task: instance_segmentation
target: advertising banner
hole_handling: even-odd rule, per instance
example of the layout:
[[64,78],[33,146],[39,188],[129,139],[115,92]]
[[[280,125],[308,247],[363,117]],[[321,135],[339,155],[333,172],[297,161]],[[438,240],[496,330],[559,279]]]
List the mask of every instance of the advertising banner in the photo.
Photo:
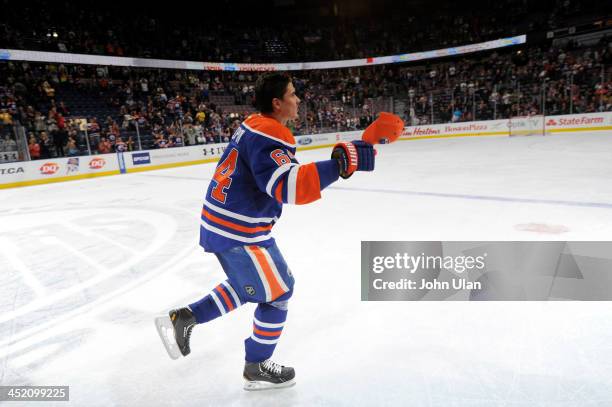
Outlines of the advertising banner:
[[54,182],[108,175],[119,174],[119,168],[116,154],[101,154],[101,155],[74,157],[53,158],[33,161],[17,162],[9,164],[2,164],[0,167],[0,188],[12,187],[14,183],[20,183],[23,185],[33,185]]

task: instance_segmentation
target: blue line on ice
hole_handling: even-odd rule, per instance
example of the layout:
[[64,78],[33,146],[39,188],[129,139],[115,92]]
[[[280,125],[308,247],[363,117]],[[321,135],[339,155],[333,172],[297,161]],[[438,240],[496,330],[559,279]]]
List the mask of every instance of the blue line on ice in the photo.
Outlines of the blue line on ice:
[[355,192],[366,192],[383,193],[407,195],[462,199],[490,201],[540,204],[583,207],[599,208],[612,209],[612,203],[598,202],[586,202],[558,200],[534,199],[477,195],[428,192],[414,191],[394,190],[363,188],[351,188],[345,187],[331,186],[327,189],[354,191]]

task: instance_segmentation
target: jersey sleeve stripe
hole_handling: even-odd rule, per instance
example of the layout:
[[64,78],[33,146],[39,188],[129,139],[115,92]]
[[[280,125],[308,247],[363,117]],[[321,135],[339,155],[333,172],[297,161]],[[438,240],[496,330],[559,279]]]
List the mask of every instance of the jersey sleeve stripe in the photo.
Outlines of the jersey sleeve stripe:
[[300,166],[292,167],[288,175],[287,182],[287,202],[290,204],[295,204],[296,194],[297,182],[297,178]]
[[266,186],[266,191],[269,196],[272,196],[272,190],[274,185],[278,179],[280,177],[292,168],[292,167],[298,165],[296,164],[283,164],[276,169],[271,176]]
[[284,202],[283,201],[283,195],[284,180],[281,180],[278,184],[275,191],[275,199],[280,203]]
[[318,169],[315,163],[309,163],[311,164],[301,165],[297,174],[295,203],[299,205],[302,204],[306,204],[317,200],[321,198],[321,189]]
[[230,222],[211,214],[204,208],[202,210],[202,216],[211,221],[217,224],[236,231],[244,233],[256,233],[268,231],[272,230],[272,225],[255,227],[250,227],[239,225],[235,223]]

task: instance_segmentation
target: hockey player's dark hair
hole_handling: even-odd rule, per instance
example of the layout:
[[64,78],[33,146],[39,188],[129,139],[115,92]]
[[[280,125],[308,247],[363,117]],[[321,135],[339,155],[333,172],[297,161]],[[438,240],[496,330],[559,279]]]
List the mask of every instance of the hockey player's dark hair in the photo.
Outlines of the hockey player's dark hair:
[[282,99],[284,95],[288,85],[291,81],[291,77],[285,73],[269,73],[260,76],[257,80],[255,86],[255,108],[262,113],[273,113],[272,100],[275,98]]

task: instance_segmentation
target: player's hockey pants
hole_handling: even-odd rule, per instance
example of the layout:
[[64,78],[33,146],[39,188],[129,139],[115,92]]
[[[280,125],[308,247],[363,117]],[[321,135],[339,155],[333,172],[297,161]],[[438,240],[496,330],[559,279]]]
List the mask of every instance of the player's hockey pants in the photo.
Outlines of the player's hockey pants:
[[251,336],[245,340],[246,362],[259,362],[270,358],[280,337],[286,319],[288,301],[293,292],[294,278],[275,243],[268,247],[256,246],[241,246],[216,254],[226,274],[229,278],[215,287],[210,294],[190,306],[198,323],[207,322],[231,311],[248,302],[258,303],[253,320],[253,330]]

